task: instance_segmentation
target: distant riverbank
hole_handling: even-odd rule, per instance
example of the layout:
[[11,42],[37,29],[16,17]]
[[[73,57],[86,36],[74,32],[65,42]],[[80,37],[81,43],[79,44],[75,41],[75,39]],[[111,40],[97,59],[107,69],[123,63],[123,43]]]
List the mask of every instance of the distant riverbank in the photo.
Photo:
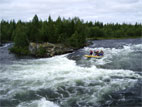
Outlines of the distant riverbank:
[[122,39],[139,39],[140,38],[141,40],[142,36],[141,37],[137,36],[139,37],[135,36],[137,37],[119,37],[115,38],[117,37],[106,38],[108,37],[104,38],[99,37],[95,38],[87,38],[87,40],[108,40],[111,39],[109,40],[115,39],[113,40]]

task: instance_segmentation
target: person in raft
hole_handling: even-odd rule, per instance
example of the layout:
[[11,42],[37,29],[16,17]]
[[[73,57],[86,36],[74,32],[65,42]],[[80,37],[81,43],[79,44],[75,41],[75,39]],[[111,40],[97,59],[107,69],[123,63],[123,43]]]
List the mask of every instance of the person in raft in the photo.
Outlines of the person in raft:
[[99,56],[103,56],[104,54],[105,53],[101,50],[99,53]]
[[90,55],[94,54],[93,53],[92,49],[91,51],[90,49]]
[[95,56],[99,56],[99,51],[97,50],[94,51]]
[[104,53],[101,49],[100,53],[97,49],[97,51],[95,50],[94,52],[95,56],[103,56],[104,54]]

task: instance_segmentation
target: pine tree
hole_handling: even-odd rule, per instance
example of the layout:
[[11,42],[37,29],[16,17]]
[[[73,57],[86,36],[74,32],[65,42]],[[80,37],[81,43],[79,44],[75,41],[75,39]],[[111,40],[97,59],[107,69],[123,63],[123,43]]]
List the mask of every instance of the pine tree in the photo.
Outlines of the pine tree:
[[49,16],[48,19],[48,28],[47,26],[48,32],[47,30],[48,34],[48,38],[49,42],[54,43],[58,42],[57,41],[57,39],[55,33],[55,26],[53,20],[52,21],[51,16]]
[[19,26],[18,24],[14,33],[15,37],[14,35],[14,41],[15,45],[13,46],[18,47],[27,47],[29,44],[28,38],[26,33],[25,28],[23,25],[19,24]]
[[32,20],[31,28],[30,35],[30,40],[34,42],[39,42],[39,30],[40,26],[38,17],[39,16],[35,15]]
[[42,24],[42,26],[39,32],[40,35],[39,40],[39,41],[43,42],[47,42],[48,40],[48,28],[47,21],[44,21]]

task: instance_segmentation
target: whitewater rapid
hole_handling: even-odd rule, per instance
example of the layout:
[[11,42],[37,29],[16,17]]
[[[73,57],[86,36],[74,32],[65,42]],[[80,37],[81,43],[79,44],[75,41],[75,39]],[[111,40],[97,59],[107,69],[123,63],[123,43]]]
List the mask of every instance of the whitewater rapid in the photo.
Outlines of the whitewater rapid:
[[100,106],[99,102],[103,100],[104,95],[108,94],[112,92],[116,92],[120,90],[124,90],[130,87],[133,87],[136,82],[140,79],[142,79],[142,75],[139,74],[130,69],[124,69],[118,66],[117,69],[105,68],[101,67],[101,66],[113,63],[114,57],[126,59],[124,58],[135,51],[142,51],[142,44],[138,44],[134,45],[133,44],[129,44],[124,46],[121,48],[108,48],[100,47],[96,48],[86,47],[80,50],[82,52],[83,50],[86,55],[90,49],[100,49],[104,50],[105,56],[101,59],[87,59],[82,55],[78,61],[68,58],[68,54],[56,56],[51,58],[37,59],[23,59],[16,61],[12,61],[12,64],[9,65],[1,64],[0,68],[0,99],[1,103],[0,104],[4,105],[4,103],[15,106],[20,107],[71,107],[76,106],[80,107],[95,106]]

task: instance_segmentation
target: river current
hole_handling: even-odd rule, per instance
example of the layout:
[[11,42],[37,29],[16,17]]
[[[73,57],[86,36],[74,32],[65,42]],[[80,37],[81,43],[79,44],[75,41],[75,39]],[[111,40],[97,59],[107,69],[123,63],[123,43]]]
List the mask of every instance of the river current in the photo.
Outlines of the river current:
[[[0,107],[141,107],[142,105],[142,39],[125,39],[123,40],[103,40],[89,41],[93,43],[91,45],[78,50],[72,53],[62,55],[58,55],[51,58],[43,58],[37,59],[26,57],[19,57],[12,54],[7,50],[13,45],[11,44],[6,44],[0,48]],[[102,50],[103,50],[105,54],[103,58],[99,59],[89,58],[85,58],[84,55],[89,53],[89,50]]]

